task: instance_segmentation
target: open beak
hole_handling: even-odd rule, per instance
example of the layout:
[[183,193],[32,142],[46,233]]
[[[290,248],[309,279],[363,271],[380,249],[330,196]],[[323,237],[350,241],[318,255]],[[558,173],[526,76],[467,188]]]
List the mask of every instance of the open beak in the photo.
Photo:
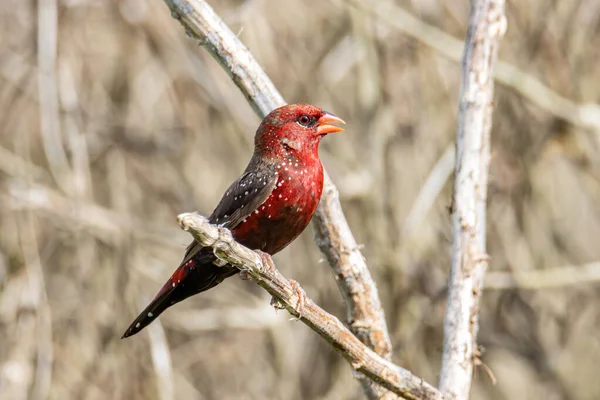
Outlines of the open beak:
[[327,112],[321,117],[318,120],[317,135],[325,135],[331,133],[339,132],[343,132],[345,130],[338,126],[334,125],[330,125],[330,123],[345,124],[345,121],[338,117],[330,113]]

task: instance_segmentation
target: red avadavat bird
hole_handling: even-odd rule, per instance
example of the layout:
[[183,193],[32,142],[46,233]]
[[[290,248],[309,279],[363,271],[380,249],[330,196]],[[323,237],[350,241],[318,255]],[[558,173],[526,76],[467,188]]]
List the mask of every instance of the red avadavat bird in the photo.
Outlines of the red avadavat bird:
[[[296,238],[307,226],[319,203],[323,187],[323,168],[318,155],[318,147],[323,135],[344,130],[331,123],[345,123],[340,118],[317,107],[305,104],[296,104],[281,107],[271,112],[262,122],[255,135],[253,156],[241,177],[228,188],[217,207],[209,217],[209,222],[230,228],[236,241],[252,249],[259,250],[272,255],[280,251]],[[128,337],[137,333],[150,323],[167,308],[186,298],[214,287],[227,278],[239,271],[230,265],[224,265],[215,257],[211,248],[204,248],[194,241],[188,247],[182,262],[154,299],[132,323],[122,337]]]

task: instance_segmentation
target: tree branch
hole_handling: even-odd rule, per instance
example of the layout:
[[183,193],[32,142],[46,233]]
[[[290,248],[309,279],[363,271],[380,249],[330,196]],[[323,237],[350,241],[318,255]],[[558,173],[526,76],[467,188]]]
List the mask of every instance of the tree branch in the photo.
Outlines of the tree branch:
[[499,41],[506,29],[506,19],[504,13],[504,0],[474,0],[472,6],[462,65],[462,83],[459,107],[454,195],[453,200],[452,226],[453,232],[452,263],[446,312],[444,324],[444,346],[439,388],[447,399],[469,399],[474,362],[478,355],[476,344],[479,304],[488,257],[486,253],[486,204],[488,171],[490,156],[490,134],[492,117],[494,80],[493,71],[496,60]]
[[369,346],[378,354],[387,360],[391,359],[392,350],[382,306],[380,302],[377,288],[366,265],[365,259],[362,255],[343,214],[339,200],[338,190],[332,182],[328,181],[324,185],[323,195],[317,212],[314,218],[315,240],[321,250],[325,254],[330,265],[334,272],[338,286],[347,304],[347,321],[352,331],[361,341]]
[[[314,219],[315,239],[331,266],[348,308],[347,321],[353,333],[364,343],[385,359],[391,359],[392,348],[381,303],[377,289],[341,208],[337,189],[325,171],[323,195]],[[275,108],[285,104],[282,97],[249,51],[223,22],[210,6],[204,0],[165,0],[173,16],[181,22],[189,36],[199,39],[201,44],[219,63],[231,77],[258,115],[262,118]],[[377,399],[385,397],[385,392],[367,380],[360,380],[369,398]]]
[[[596,132],[600,131],[600,105],[592,103],[586,104],[578,104],[569,99],[564,97],[544,84],[536,77],[505,61],[497,61],[494,79],[499,83],[514,90],[534,105],[576,126]],[[437,52],[451,60],[460,61],[464,43],[442,30],[423,21],[414,15],[398,6],[393,2],[377,0],[346,0],[352,5],[386,22],[401,32],[432,48]]]
[[277,270],[268,254],[255,252],[235,242],[229,230],[223,227],[211,225],[207,219],[196,213],[185,213],[178,216],[179,223],[184,230],[190,232],[203,247],[211,247],[217,257],[243,271],[274,297],[273,303],[279,308],[283,308],[308,326],[331,344],[350,364],[355,371],[378,383],[402,398],[418,400],[442,400],[441,393],[418,377],[379,356],[360,341],[334,316],[326,312],[305,295],[304,290],[294,281],[289,281]]

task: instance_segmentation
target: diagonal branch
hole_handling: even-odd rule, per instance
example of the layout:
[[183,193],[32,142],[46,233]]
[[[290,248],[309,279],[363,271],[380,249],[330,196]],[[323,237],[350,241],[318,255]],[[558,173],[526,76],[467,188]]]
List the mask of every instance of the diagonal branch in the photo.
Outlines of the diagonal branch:
[[[315,240],[327,258],[334,272],[338,286],[347,303],[348,310],[347,321],[353,333],[364,343],[385,359],[391,359],[392,348],[382,307],[377,289],[341,208],[337,189],[326,172],[321,203],[314,218]],[[165,0],[173,16],[181,22],[189,36],[199,39],[201,43],[231,77],[255,111],[262,118],[275,108],[285,104],[283,99],[248,49],[240,41],[204,0]],[[388,398],[382,390],[367,380],[361,380],[367,394],[371,398]]]
[[[578,104],[569,99],[562,96],[547,86],[536,77],[507,62],[499,60],[496,64],[496,70],[494,78],[498,83],[510,88],[538,107],[576,126],[596,132],[600,132],[600,105],[592,103],[588,104]],[[393,2],[377,0],[346,0],[351,4],[363,11],[369,13],[403,33],[416,39],[451,60],[460,61],[464,43],[440,29],[423,21],[416,16],[403,9]]]
[[289,313],[304,323],[326,340],[347,360],[355,371],[365,376],[405,399],[418,400],[443,400],[441,393],[418,377],[382,358],[356,338],[336,317],[326,312],[305,295],[305,293],[296,282],[287,280],[275,267],[270,257],[265,253],[255,252],[235,242],[229,230],[210,224],[207,219],[196,213],[185,213],[177,216],[181,227],[193,235],[195,239],[204,247],[211,247],[217,257],[243,271],[273,296],[273,301],[278,307],[286,309]]
[[519,270],[510,272],[498,271],[487,273],[485,279],[485,289],[490,290],[518,289],[527,290],[538,290],[571,287],[579,288],[583,285],[596,283],[600,282],[600,262],[597,261],[581,265],[570,265],[546,269],[524,270]]
[[447,305],[444,323],[444,343],[442,365],[440,376],[440,389],[449,400],[465,400],[469,398],[473,369],[478,356],[476,341],[478,330],[478,313],[484,275],[488,259],[486,252],[486,207],[488,172],[490,157],[490,136],[492,116],[494,84],[493,73],[499,42],[506,29],[506,19],[504,13],[504,0],[474,0],[471,6],[471,14],[462,65],[462,84],[460,96],[456,153],[455,184],[453,198],[452,226],[453,246]]
[[383,311],[376,286],[368,269],[365,261],[346,221],[340,204],[338,191],[333,182],[329,181],[324,184],[323,194],[319,208],[314,218],[315,240],[321,250],[325,254],[330,265],[334,272],[338,286],[347,304],[347,321],[354,334],[364,343],[374,349],[376,353],[387,359],[391,359],[392,350]]

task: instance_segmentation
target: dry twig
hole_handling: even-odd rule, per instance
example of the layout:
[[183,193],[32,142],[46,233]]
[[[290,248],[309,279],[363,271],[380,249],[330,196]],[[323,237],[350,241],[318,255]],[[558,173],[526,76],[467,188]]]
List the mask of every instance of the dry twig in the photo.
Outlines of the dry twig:
[[[338,191],[326,172],[322,199],[315,218],[316,241],[330,263],[341,291],[348,304],[348,322],[352,330],[360,340],[385,359],[391,359],[391,345],[384,315],[377,289],[340,206]],[[206,2],[201,0],[179,1],[165,0],[175,18],[183,24],[189,36],[198,38],[200,42],[228,73],[259,116],[264,117],[275,108],[285,104],[284,100],[249,51],[230,30]],[[369,398],[381,398],[386,393],[366,379],[361,381]]]
[[191,233],[203,247],[212,247],[216,256],[244,272],[272,295],[277,306],[285,309],[292,315],[306,324],[332,345],[351,365],[355,371],[366,376],[404,399],[442,399],[440,392],[419,378],[379,356],[360,341],[334,316],[328,313],[318,306],[308,297],[297,283],[287,280],[275,267],[270,257],[265,253],[259,254],[235,242],[229,230],[209,224],[207,219],[196,213],[183,213],[178,218],[181,228]]
[[600,282],[600,262],[592,262],[592,263],[576,266],[565,266],[540,270],[516,271],[510,272],[496,271],[486,274],[485,281],[485,288],[492,290],[515,289],[537,290],[570,287],[579,287],[582,285]]
[[444,344],[442,366],[440,377],[440,389],[448,399],[468,399],[477,347],[479,299],[482,291],[483,279],[488,259],[485,248],[486,228],[486,206],[488,171],[490,156],[490,135],[493,106],[492,102],[494,85],[493,70],[497,57],[498,44],[506,29],[503,0],[481,0],[473,2],[462,65],[462,83],[459,107],[455,184],[453,199],[452,226],[453,234],[452,263],[446,312],[444,323]]
[[[529,101],[542,109],[567,121],[576,126],[591,130],[596,133],[600,132],[600,104],[578,104],[569,99],[562,96],[547,86],[536,77],[505,61],[498,61],[494,79],[500,83],[514,90]],[[400,31],[431,47],[440,54],[454,61],[460,61],[463,50],[463,43],[442,30],[423,21],[392,2],[387,2],[367,0],[349,0],[349,3],[385,21]]]

